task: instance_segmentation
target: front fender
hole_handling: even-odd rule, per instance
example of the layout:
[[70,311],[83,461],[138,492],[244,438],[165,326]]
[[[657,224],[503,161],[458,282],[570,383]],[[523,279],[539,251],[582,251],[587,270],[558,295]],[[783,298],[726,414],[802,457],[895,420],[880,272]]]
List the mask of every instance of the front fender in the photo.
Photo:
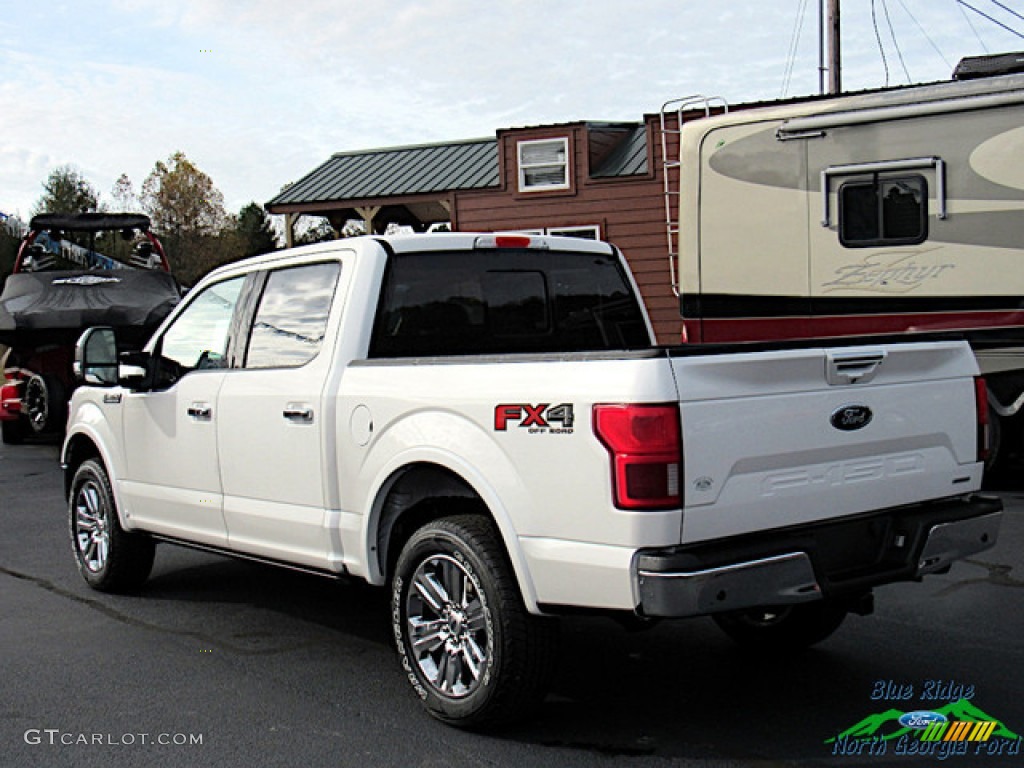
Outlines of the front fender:
[[[121,440],[120,409],[112,416],[110,406],[120,403],[100,403],[93,399],[94,391],[81,387],[72,398],[69,425],[62,447],[61,463],[65,471],[65,494],[69,493],[71,480],[79,462],[73,463],[84,443],[90,444],[106,468],[117,507],[120,523],[123,529],[130,530],[127,513],[119,491],[119,479],[123,476],[125,457]],[[100,398],[109,397],[101,394]]]

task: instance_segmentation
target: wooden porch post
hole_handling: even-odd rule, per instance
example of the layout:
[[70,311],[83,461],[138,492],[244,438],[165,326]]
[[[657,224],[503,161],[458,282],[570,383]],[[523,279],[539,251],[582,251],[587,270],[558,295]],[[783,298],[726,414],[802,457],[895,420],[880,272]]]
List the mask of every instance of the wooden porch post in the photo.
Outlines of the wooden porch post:
[[295,213],[285,213],[285,227],[286,247],[290,248],[294,246],[294,227],[300,215]]
[[354,210],[364,221],[366,232],[368,234],[374,234],[373,225],[373,221],[375,217],[381,210],[381,206],[369,206],[371,207],[355,208]]

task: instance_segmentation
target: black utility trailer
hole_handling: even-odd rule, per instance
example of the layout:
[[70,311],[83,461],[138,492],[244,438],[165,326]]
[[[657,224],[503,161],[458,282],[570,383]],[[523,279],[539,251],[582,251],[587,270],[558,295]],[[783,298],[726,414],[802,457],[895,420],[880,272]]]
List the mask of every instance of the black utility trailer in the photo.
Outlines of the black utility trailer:
[[72,367],[74,343],[85,328],[98,325],[114,326],[126,345],[140,345],[179,301],[181,293],[159,239],[152,233],[148,216],[131,213],[81,213],[35,215],[19,249],[12,274],[7,279],[0,294],[0,343],[8,347],[0,388],[0,423],[4,443],[19,443],[26,435],[63,430],[67,404],[73,385]]

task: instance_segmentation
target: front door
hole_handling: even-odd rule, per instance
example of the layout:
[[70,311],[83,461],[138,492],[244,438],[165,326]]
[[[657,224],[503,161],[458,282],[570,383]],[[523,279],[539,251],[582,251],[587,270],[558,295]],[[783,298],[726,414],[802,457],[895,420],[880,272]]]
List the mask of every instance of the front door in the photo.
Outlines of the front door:
[[156,343],[157,371],[153,391],[127,393],[124,400],[124,422],[125,474],[119,481],[122,504],[132,525],[157,533],[216,546],[227,545],[217,444],[218,396],[228,374],[227,363],[235,312],[245,277],[240,276],[210,286],[189,301]]

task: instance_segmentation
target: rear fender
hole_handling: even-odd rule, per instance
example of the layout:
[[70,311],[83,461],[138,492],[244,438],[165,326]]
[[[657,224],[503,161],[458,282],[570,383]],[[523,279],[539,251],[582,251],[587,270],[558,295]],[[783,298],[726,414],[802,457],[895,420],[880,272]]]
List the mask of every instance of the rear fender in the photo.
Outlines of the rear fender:
[[[481,502],[497,526],[517,579],[524,602],[531,612],[538,612],[536,594],[519,540],[519,533],[513,524],[509,505],[528,503],[525,497],[525,485],[519,477],[517,469],[486,433],[473,423],[453,413],[417,413],[392,426],[375,441],[363,466],[364,471],[372,469],[372,480],[366,490],[365,501],[357,507],[364,510],[359,545],[367,581],[382,586],[388,578],[385,555],[377,550],[381,524],[391,526],[394,515],[385,515],[385,506],[390,492],[405,473],[417,466],[435,467],[447,473]],[[421,441],[423,432],[436,436],[444,436],[431,445],[415,444],[417,437]],[[452,496],[451,489],[440,488],[439,496]]]

